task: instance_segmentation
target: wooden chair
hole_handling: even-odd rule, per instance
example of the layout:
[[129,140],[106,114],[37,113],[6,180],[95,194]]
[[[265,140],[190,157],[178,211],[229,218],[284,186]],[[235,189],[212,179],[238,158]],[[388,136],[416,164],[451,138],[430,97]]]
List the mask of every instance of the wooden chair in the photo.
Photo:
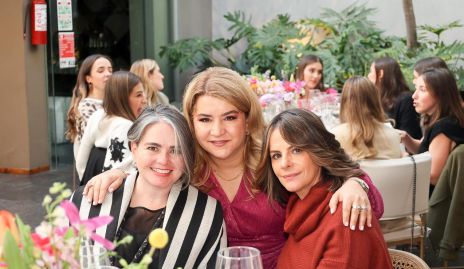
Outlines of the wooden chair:
[[404,251],[393,249],[388,249],[392,261],[393,267],[395,269],[430,269],[430,267],[419,257],[411,253]]
[[[398,159],[380,160],[364,160],[360,162],[360,166],[370,177],[382,195],[384,203],[384,213],[380,223],[390,222],[393,226],[398,225],[397,229],[392,229],[392,231],[384,231],[384,239],[389,247],[397,245],[410,243],[419,244],[420,250],[420,256],[424,258],[424,238],[426,234],[425,218],[416,224],[416,219],[420,219],[419,215],[427,213],[428,207],[431,160],[431,155],[428,152]],[[406,218],[406,225],[403,223]]]

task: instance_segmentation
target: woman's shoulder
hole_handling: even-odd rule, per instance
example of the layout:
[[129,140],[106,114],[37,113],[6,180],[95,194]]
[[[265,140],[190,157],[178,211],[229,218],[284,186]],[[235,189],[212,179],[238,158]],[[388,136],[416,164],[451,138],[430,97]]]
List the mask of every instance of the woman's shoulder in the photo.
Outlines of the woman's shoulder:
[[201,191],[197,188],[191,185],[188,186],[188,187],[183,190],[184,191],[188,192],[193,197],[197,197],[196,200],[200,199],[202,200],[206,200],[207,203],[211,203],[215,204],[219,203],[219,201],[213,197]]

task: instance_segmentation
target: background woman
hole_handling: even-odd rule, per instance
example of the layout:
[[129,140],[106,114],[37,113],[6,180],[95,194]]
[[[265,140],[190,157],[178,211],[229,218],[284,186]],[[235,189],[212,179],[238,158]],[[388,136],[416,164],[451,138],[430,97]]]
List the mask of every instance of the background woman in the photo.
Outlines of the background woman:
[[106,85],[103,109],[96,112],[90,118],[79,149],[76,160],[76,167],[82,186],[94,176],[115,166],[121,167],[129,166],[132,160],[128,146],[127,135],[127,131],[146,105],[146,98],[142,84],[137,76],[127,71],[118,71],[111,76]]
[[113,215],[114,221],[103,229],[98,229],[96,233],[110,240],[119,240],[130,234],[134,237],[133,242],[118,247],[115,252],[129,262],[138,262],[149,250],[147,242],[147,236],[153,229],[163,227],[169,235],[169,243],[164,249],[155,252],[152,263],[149,268],[214,268],[217,252],[221,248],[226,246],[226,236],[221,207],[217,201],[188,185],[193,172],[194,155],[192,142],[192,137],[187,124],[181,113],[172,108],[158,105],[155,109],[147,108],[134,123],[129,130],[127,136],[131,146],[131,151],[138,170],[130,174],[126,180],[124,186],[106,197],[102,206],[94,207],[82,196],[83,187],[79,188],[73,196],[72,200],[80,209],[80,214],[83,219],[98,215]]
[[340,117],[341,124],[333,129],[332,132],[340,143],[342,148],[355,160],[366,159],[388,159],[401,157],[400,142],[400,137],[395,129],[388,123],[381,105],[379,95],[373,83],[364,77],[352,77],[347,80],[344,85],[341,98]]
[[[334,191],[341,187],[349,178],[366,178],[359,166],[346,155],[332,134],[327,131],[319,118],[314,114],[305,110],[292,109],[283,112],[275,116],[265,131],[263,151],[258,168],[259,185],[269,196],[270,200],[287,204],[285,224],[284,228],[288,238],[279,257],[277,268],[392,268],[392,264],[377,220],[373,220],[373,228],[369,229],[364,232],[357,231],[351,232],[335,219],[341,217],[341,210],[337,210],[333,217],[329,212],[329,201]],[[353,204],[353,214],[366,208]]]
[[310,90],[314,90],[325,91],[324,83],[323,70],[323,64],[322,59],[315,55],[304,55],[300,60],[296,68],[296,77],[297,79],[305,82],[305,87],[304,85],[305,93],[304,97],[308,98]]
[[80,144],[88,119],[96,110],[101,109],[104,95],[104,89],[107,81],[113,72],[111,60],[106,56],[98,54],[94,54],[87,57],[81,64],[77,78],[76,84],[73,90],[71,102],[68,112],[67,121],[68,129],[66,132],[66,138],[73,142],[74,157],[76,159]]
[[421,139],[422,135],[420,124],[420,118],[413,106],[412,95],[401,71],[401,69],[397,61],[389,57],[384,57],[375,60],[372,64],[368,76],[369,80],[375,85],[380,94],[381,102],[384,111],[387,113],[388,117],[394,120],[394,128],[408,132],[413,137],[417,139]]
[[133,63],[129,71],[140,77],[147,96],[148,101],[148,105],[153,106],[157,104],[169,104],[169,100],[167,96],[161,92],[164,87],[163,81],[164,77],[160,70],[159,65],[154,60],[150,59],[141,59],[143,60],[138,60]]
[[402,133],[402,140],[409,152],[420,153],[427,151],[432,155],[431,174],[431,184],[435,185],[450,153],[457,145],[464,143],[464,110],[462,106],[455,78],[451,72],[447,69],[441,68],[425,70],[416,80],[416,90],[413,95],[415,110],[422,115],[422,123],[424,130],[424,136],[422,140],[413,139],[407,132]]

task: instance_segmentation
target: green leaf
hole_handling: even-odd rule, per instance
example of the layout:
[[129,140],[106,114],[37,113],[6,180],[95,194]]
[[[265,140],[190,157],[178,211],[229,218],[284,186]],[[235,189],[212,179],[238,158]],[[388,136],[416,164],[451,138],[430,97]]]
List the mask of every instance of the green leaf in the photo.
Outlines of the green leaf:
[[10,231],[8,230],[7,230],[4,236],[4,258],[8,266],[8,268],[23,269],[27,269],[26,263],[24,261],[20,253],[20,250],[17,244]]

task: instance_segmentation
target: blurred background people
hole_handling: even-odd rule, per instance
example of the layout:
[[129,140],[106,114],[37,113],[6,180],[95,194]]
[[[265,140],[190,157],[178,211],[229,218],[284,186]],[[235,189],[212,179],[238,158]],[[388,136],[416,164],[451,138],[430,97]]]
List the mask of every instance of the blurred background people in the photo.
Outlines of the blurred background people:
[[76,159],[76,167],[80,181],[80,185],[85,185],[88,180],[104,171],[117,167],[130,167],[132,160],[127,139],[127,132],[135,119],[139,116],[146,104],[146,96],[142,85],[139,78],[135,74],[125,71],[118,71],[113,74],[106,83],[105,92],[105,96],[103,102],[103,109],[93,113],[88,122]]
[[398,133],[387,120],[380,102],[380,96],[373,83],[364,77],[359,77],[355,76],[348,79],[345,83],[343,88],[341,97],[340,118],[341,124],[335,127],[332,131],[344,150],[353,160],[370,159],[389,159],[401,157],[400,140]]
[[134,62],[129,71],[135,74],[140,78],[146,93],[148,101],[148,105],[153,106],[157,104],[169,104],[169,99],[162,91],[164,88],[164,82],[163,84],[164,77],[160,70],[160,68],[156,61],[151,59],[142,59]]
[[105,55],[95,54],[87,57],[82,63],[79,69],[75,86],[72,93],[72,97],[67,116],[67,122],[68,128],[66,132],[66,138],[73,143],[74,161],[76,159],[80,144],[83,135],[89,118],[95,111],[102,108],[104,93],[106,83],[113,71],[111,59]]
[[419,115],[415,110],[413,105],[412,94],[407,84],[400,67],[397,61],[390,57],[383,57],[378,59],[377,59],[371,64],[370,71],[368,75],[369,80],[375,85],[380,94],[381,102],[384,111],[388,116],[390,118],[394,120],[394,128],[408,132],[413,138],[420,139],[422,136],[422,132],[420,126],[420,119]]

